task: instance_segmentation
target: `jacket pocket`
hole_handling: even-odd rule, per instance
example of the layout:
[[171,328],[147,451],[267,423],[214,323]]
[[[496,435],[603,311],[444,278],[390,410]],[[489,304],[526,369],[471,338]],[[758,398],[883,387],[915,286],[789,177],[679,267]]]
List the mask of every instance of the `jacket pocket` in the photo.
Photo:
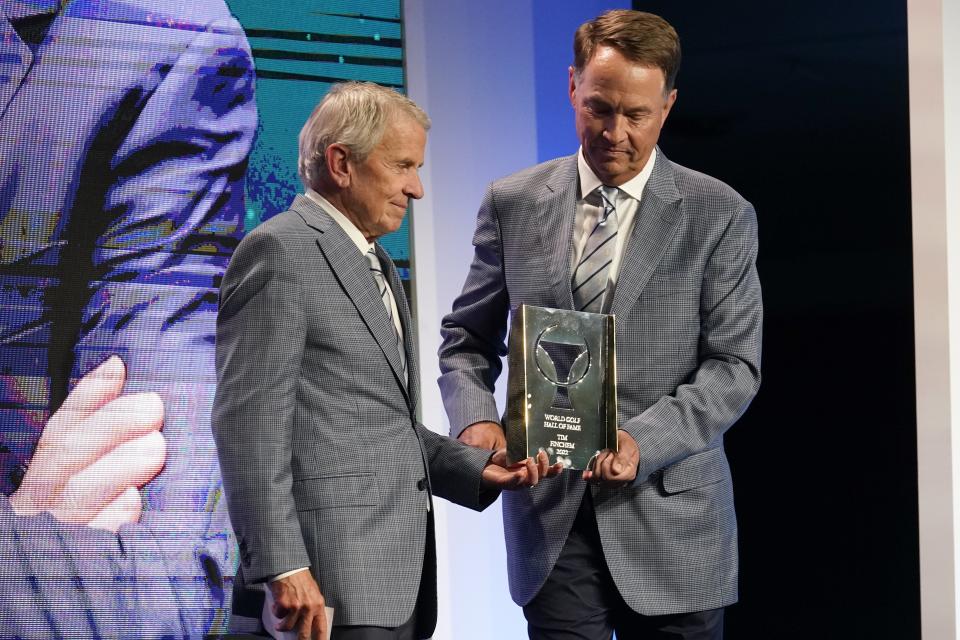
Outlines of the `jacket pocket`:
[[685,275],[670,277],[655,273],[649,279],[641,293],[641,297],[658,297],[670,295],[688,295],[699,294],[701,282],[699,278],[692,277]]
[[375,475],[370,473],[295,479],[291,487],[297,511],[305,511],[332,508],[359,506],[375,506],[380,503],[379,492]]
[[721,481],[728,476],[728,466],[722,448],[718,447],[692,455],[664,469],[662,480],[664,491],[671,494],[685,491]]

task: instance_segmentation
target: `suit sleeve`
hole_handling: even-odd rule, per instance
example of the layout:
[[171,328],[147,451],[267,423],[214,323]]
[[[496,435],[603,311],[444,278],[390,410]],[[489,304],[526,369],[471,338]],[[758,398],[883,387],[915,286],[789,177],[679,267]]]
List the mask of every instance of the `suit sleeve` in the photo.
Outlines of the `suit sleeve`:
[[310,566],[291,493],[292,481],[291,463],[294,411],[306,333],[300,283],[280,238],[256,230],[238,246],[224,279],[217,325],[216,359],[218,382],[212,422],[231,519],[239,542],[242,567],[247,582],[257,582],[292,569]]
[[439,352],[441,375],[438,380],[453,436],[458,436],[468,425],[481,421],[500,422],[493,390],[502,369],[501,359],[507,352],[505,341],[510,303],[505,281],[499,226],[496,215],[494,195],[491,187],[487,192],[478,214],[477,226],[473,241],[475,249],[473,261],[461,294],[455,301],[451,313],[444,317],[441,327],[442,343]]
[[433,494],[465,507],[479,511],[483,510],[497,499],[500,493],[499,489],[486,488],[481,485],[482,472],[492,456],[492,452],[467,445],[455,439],[438,434],[418,423],[417,430],[425,450]]
[[758,249],[756,215],[752,205],[744,204],[731,219],[710,256],[703,275],[700,302],[700,334],[698,350],[699,365],[686,382],[678,386],[673,394],[662,397],[644,412],[621,423],[621,428],[631,434],[637,442],[641,454],[636,482],[643,482],[653,473],[715,444],[727,429],[746,411],[760,384],[762,312],[761,290],[755,262]]

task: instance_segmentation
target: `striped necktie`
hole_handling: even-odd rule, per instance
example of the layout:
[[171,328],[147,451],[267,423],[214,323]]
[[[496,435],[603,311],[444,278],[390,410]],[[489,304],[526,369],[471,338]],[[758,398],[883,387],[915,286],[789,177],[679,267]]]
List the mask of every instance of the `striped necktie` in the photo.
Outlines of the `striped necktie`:
[[393,316],[393,312],[388,285],[383,272],[381,262],[372,246],[366,255],[369,262],[371,274],[380,294],[381,300],[385,307],[390,325],[393,330],[396,342],[396,345],[401,364],[404,385],[408,384],[407,378],[408,376],[406,357],[403,336],[398,330]]
[[616,206],[618,188],[603,186],[599,189],[602,200],[603,213],[591,232],[584,247],[581,258],[574,271],[572,282],[574,306],[579,311],[598,313],[602,311],[605,293],[607,289],[611,266],[615,254],[618,225]]

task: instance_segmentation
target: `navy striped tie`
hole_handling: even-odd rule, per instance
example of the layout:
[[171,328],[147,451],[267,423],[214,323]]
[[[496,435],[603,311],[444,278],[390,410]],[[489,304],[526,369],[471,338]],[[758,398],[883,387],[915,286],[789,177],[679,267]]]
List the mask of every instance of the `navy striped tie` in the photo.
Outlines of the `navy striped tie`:
[[371,274],[378,289],[380,294],[381,300],[386,309],[390,325],[393,330],[396,342],[397,349],[400,359],[404,385],[407,385],[407,364],[403,337],[397,329],[396,323],[394,322],[393,313],[387,282],[384,275],[381,262],[372,246],[366,255],[370,265]]
[[603,208],[603,213],[591,232],[584,247],[581,258],[575,269],[572,281],[574,306],[577,310],[598,313],[602,311],[605,293],[607,289],[611,266],[615,253],[617,242],[618,223],[616,209],[618,189],[614,187],[602,186],[600,190]]

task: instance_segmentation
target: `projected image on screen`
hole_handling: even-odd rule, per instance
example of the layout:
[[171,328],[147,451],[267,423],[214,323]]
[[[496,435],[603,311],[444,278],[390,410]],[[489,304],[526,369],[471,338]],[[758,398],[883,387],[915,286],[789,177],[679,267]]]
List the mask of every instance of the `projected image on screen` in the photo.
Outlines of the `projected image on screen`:
[[[266,10],[259,0],[227,0],[230,9],[243,26],[252,47],[257,76],[257,102],[261,116],[247,179],[246,231],[287,208],[296,193],[304,191],[297,173],[297,137],[303,124],[332,83],[345,80],[363,80],[404,91],[402,32],[399,0],[381,1],[283,2]],[[409,226],[406,217],[399,230],[379,240],[394,260],[403,279],[409,282],[410,274]]]
[[[365,79],[400,88],[403,82],[399,2],[324,2],[326,13],[317,13],[314,3],[225,2],[221,0],[72,0],[0,0],[0,638],[111,638],[200,637],[228,632],[236,554],[209,424],[215,381],[213,354],[218,287],[234,246],[248,229],[285,208],[300,186],[296,173],[296,134],[312,107],[336,79]],[[385,243],[403,267],[409,264],[406,226]]]

